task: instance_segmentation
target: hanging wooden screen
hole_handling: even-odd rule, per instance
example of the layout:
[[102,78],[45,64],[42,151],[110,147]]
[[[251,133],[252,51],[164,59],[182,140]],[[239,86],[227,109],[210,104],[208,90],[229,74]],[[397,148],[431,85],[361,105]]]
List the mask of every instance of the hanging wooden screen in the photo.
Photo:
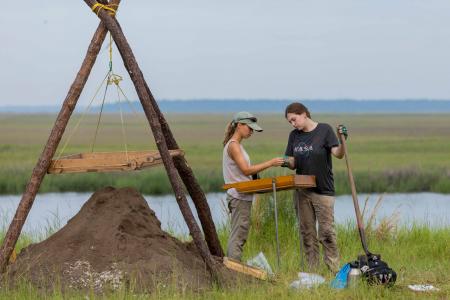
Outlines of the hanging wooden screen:
[[[161,154],[157,151],[129,151],[127,152],[97,152],[83,153],[65,156],[58,159],[53,159],[47,172],[47,173],[54,174],[92,172],[105,172],[128,171],[139,170],[155,166],[162,164]],[[169,150],[170,156],[184,156],[184,151],[180,149]]]

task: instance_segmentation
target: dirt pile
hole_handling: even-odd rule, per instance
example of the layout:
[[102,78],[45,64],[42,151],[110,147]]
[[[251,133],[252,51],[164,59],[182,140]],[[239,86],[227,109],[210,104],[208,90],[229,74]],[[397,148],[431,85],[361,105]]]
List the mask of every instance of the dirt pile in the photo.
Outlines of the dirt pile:
[[183,243],[161,230],[161,224],[142,196],[132,188],[117,189],[108,187],[94,193],[77,214],[64,227],[44,241],[27,247],[19,255],[16,262],[10,265],[8,269],[9,277],[15,281],[23,277],[42,288],[52,288],[56,284],[63,288],[92,289],[102,291],[111,288],[130,287],[135,289],[151,291],[157,286],[175,285],[182,288],[186,287],[197,290],[211,285],[211,277],[194,245]]

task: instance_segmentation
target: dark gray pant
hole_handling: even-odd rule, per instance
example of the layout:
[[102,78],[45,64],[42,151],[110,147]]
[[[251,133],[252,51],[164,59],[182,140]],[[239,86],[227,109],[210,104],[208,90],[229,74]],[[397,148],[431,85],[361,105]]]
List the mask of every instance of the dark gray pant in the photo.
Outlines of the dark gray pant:
[[[339,254],[337,246],[336,235],[334,224],[334,206],[335,198],[332,196],[327,196],[304,190],[296,190],[294,196],[294,204],[298,217],[298,208],[300,208],[300,227],[307,261],[310,269],[316,269],[319,264],[319,241],[322,245],[324,254],[324,261],[328,268],[333,272],[339,271]],[[318,232],[317,234],[316,225],[318,222]]]
[[228,195],[227,197],[228,207],[231,214],[231,231],[228,243],[227,256],[233,259],[240,260],[242,255],[243,247],[246,242],[250,228],[252,203],[251,201],[240,200],[232,197]]

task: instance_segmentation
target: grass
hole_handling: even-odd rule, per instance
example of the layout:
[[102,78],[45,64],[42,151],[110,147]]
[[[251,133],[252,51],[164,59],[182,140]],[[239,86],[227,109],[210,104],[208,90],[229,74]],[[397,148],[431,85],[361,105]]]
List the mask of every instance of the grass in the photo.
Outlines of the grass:
[[[450,157],[447,152],[450,147],[450,119],[448,115],[321,115],[313,116],[316,120],[334,125],[343,123],[348,126],[350,135],[348,143],[350,155],[359,192],[410,192],[427,191],[445,193],[450,193]],[[21,194],[47,139],[55,118],[55,115],[28,115],[0,114],[0,194]],[[225,125],[232,115],[200,115],[174,114],[167,117],[178,144],[186,151],[186,157],[202,187],[205,192],[221,191],[223,181],[221,168],[222,142]],[[172,191],[163,167],[158,167],[151,170],[128,173],[101,174],[95,173],[85,174],[47,175],[39,192],[78,191],[93,191],[106,185],[112,185],[117,187],[131,186],[146,194],[166,194]],[[260,115],[260,122],[265,131],[254,135],[251,139],[245,142],[245,146],[254,164],[283,154],[291,128],[281,115]],[[129,150],[156,149],[147,121],[142,116],[126,115],[126,125]],[[118,115],[105,115],[96,144],[96,151],[123,151],[120,122]],[[89,151],[96,125],[96,116],[88,115],[70,141],[64,155]],[[337,194],[348,194],[350,190],[347,183],[344,161],[334,159],[334,165],[336,189]],[[283,175],[291,172],[281,168],[265,171],[261,176]],[[79,116],[75,115],[71,120],[67,131],[62,141],[61,146],[71,131]]]
[[[450,298],[450,250],[450,228],[431,228],[419,225],[398,228],[389,222],[369,225],[369,249],[381,255],[399,275],[397,284],[391,289],[362,286],[353,290],[335,291],[325,285],[316,289],[297,292],[288,289],[288,284],[295,279],[299,270],[298,237],[296,222],[289,197],[280,192],[280,215],[281,267],[277,270],[272,204],[266,199],[258,213],[254,213],[250,235],[244,253],[244,259],[248,259],[262,250],[277,273],[275,283],[239,284],[231,289],[213,288],[200,294],[188,290],[178,291],[172,287],[162,285],[151,295],[137,294],[125,289],[101,296],[88,292],[70,292],[63,295],[59,290],[45,294],[26,282],[21,282],[15,290],[4,286],[0,291],[0,299],[28,299],[32,298],[77,299],[95,298],[116,299],[171,299],[175,298],[198,299],[290,299],[297,296],[309,299],[376,299],[380,298],[403,299],[426,297],[441,299]],[[354,174],[359,192],[406,192],[427,191],[450,193],[450,139],[450,119],[448,115],[321,115],[313,116],[316,120],[334,125],[344,123],[349,127],[350,137],[348,142]],[[9,115],[0,115],[0,194],[21,194],[47,139],[55,118],[54,115]],[[221,161],[223,130],[231,115],[168,115],[168,121],[180,146],[185,150],[187,159],[205,192],[219,191],[222,184]],[[163,168],[159,167],[151,170],[129,173],[101,174],[92,173],[71,175],[46,176],[39,192],[78,191],[93,191],[106,185],[135,187],[143,194],[166,194],[172,191]],[[244,143],[254,163],[283,155],[290,127],[281,115],[261,115],[260,122],[265,130]],[[126,119],[129,150],[156,149],[146,119],[128,115]],[[123,151],[119,117],[107,114],[100,130],[97,151]],[[338,240],[342,263],[354,260],[362,251],[354,223],[337,226]],[[95,116],[88,116],[70,142],[65,154],[85,152],[89,149],[96,123]],[[349,193],[344,161],[333,160],[337,194]],[[43,239],[59,228],[60,224],[49,221],[45,236],[34,234],[22,234],[16,247],[18,251],[29,244]],[[429,283],[441,288],[440,292],[425,294],[415,294],[407,289],[407,285],[412,283]],[[265,171],[262,176],[284,175],[291,172],[281,168]],[[226,225],[219,229],[220,239],[225,249],[229,231]],[[320,273],[330,279],[331,275],[321,265]],[[70,122],[68,132],[74,125],[77,115]]]
[[[370,223],[367,232],[369,249],[375,253],[380,253],[382,257],[398,274],[397,282],[393,288],[386,288],[361,285],[354,289],[336,290],[329,288],[328,283],[314,289],[297,291],[288,289],[289,284],[295,280],[300,269],[300,263],[297,226],[289,193],[279,192],[279,231],[281,250],[281,268],[277,267],[275,236],[273,218],[273,205],[269,197],[264,196],[260,202],[259,212],[253,212],[251,229],[247,244],[244,249],[243,260],[248,259],[262,251],[277,274],[273,282],[239,283],[230,288],[223,289],[215,287],[200,293],[188,290],[178,290],[170,285],[158,285],[157,289],[151,294],[138,293],[122,288],[114,292],[109,292],[104,295],[95,295],[92,291],[82,292],[73,291],[63,294],[58,290],[44,293],[25,281],[13,289],[7,287],[0,289],[0,299],[28,299],[32,298],[53,299],[177,299],[290,299],[294,297],[312,299],[408,299],[424,297],[435,299],[447,299],[450,295],[450,254],[448,246],[450,242],[450,228],[431,228],[424,225],[413,225],[406,227],[395,227],[385,231],[381,224]],[[341,264],[354,260],[362,251],[357,231],[353,221],[346,224],[337,226],[338,244],[341,255]],[[426,284],[440,288],[439,292],[416,294],[407,288],[407,284]],[[18,250],[30,243],[44,238],[32,234],[27,236],[22,236],[21,241],[17,246]],[[219,229],[219,235],[222,245],[226,248],[229,230],[226,224]],[[323,264],[317,272],[330,281],[332,276]],[[59,224],[48,224],[48,234],[54,231]],[[370,220],[375,211],[366,212],[366,219]]]

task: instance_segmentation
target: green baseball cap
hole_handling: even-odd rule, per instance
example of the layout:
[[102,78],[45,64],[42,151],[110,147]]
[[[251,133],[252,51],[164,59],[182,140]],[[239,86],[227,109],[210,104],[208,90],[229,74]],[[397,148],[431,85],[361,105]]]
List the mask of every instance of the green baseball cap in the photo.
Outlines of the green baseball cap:
[[260,132],[264,131],[263,130],[257,123],[257,118],[250,113],[245,111],[241,111],[241,112],[236,113],[233,118],[233,122],[236,124],[237,123],[246,124],[252,129],[255,131]]

